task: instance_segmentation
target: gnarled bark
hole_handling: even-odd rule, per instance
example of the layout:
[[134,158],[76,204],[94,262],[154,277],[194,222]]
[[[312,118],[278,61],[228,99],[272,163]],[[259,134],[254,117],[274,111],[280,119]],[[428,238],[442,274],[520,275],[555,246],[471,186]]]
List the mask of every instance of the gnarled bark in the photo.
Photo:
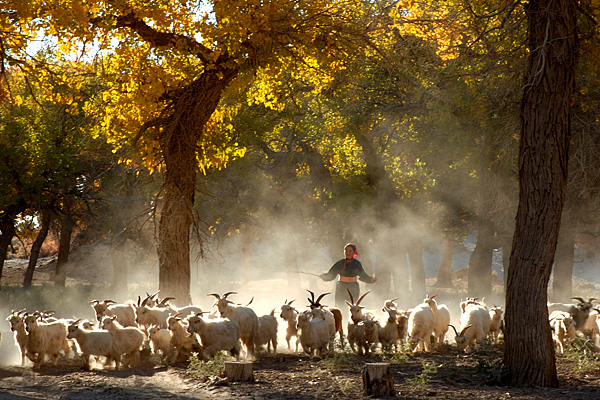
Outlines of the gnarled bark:
[[521,136],[519,152],[519,203],[507,282],[505,348],[503,379],[510,386],[556,386],[558,382],[555,360],[555,351],[548,322],[547,299],[547,289],[557,243],[566,190],[571,107],[573,100],[575,70],[577,59],[577,3],[573,0],[533,0],[528,3],[527,12],[529,27],[528,45],[530,52],[521,107]]
[[221,69],[205,72],[184,90],[172,101],[169,118],[170,122],[163,132],[161,147],[166,165],[164,189],[164,201],[159,224],[159,244],[158,248],[159,266],[159,290],[163,296],[175,297],[178,304],[191,304],[190,283],[191,278],[189,252],[190,231],[193,220],[193,209],[195,198],[195,188],[198,169],[197,152],[197,144],[205,126],[216,107],[226,87],[237,74],[237,70]]

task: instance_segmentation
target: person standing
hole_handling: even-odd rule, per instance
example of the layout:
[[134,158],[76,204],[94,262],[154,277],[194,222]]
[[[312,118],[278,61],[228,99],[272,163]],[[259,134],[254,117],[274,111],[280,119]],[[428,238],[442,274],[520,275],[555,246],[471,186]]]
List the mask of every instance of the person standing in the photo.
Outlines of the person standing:
[[345,301],[350,299],[348,295],[348,289],[356,301],[360,296],[360,292],[358,280],[367,283],[375,283],[378,279],[374,276],[369,276],[365,271],[361,263],[357,259],[358,254],[356,245],[352,243],[347,243],[344,248],[344,258],[337,261],[330,269],[327,273],[320,274],[319,277],[325,281],[332,281],[339,275],[339,279],[336,281],[335,292],[335,301],[336,307],[340,308],[346,317],[348,308],[345,305]]

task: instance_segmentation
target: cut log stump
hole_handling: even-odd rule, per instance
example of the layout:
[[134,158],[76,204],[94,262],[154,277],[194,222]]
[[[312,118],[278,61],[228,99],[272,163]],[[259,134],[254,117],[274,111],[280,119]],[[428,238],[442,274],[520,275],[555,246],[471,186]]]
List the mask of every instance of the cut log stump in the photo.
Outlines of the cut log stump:
[[367,363],[363,369],[362,374],[363,390],[363,394],[367,396],[395,396],[394,386],[394,382],[391,367],[389,363]]
[[227,361],[224,363],[225,371],[225,375],[230,382],[237,381],[254,381],[253,368],[253,363],[249,362]]

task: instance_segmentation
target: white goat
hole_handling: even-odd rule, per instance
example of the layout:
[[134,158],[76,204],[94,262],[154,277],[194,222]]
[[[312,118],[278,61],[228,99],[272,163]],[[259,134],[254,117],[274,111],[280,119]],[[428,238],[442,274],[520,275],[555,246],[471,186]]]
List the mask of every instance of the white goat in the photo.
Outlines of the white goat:
[[25,309],[17,312],[13,311],[7,318],[11,326],[11,330],[14,334],[14,338],[15,342],[19,347],[21,355],[21,366],[25,366],[25,362],[29,337],[25,327],[24,316]]
[[278,325],[276,317],[274,315],[275,310],[273,309],[270,314],[263,315],[257,319],[259,319],[259,325],[257,334],[255,338],[255,346],[257,349],[262,346],[266,344],[267,346],[267,352],[270,353],[271,351],[271,345],[273,348],[273,353],[277,353],[277,335]]
[[115,361],[115,370],[119,370],[121,358],[121,351],[119,341],[115,333],[104,330],[86,330],[81,328],[78,324],[78,320],[68,326],[68,338],[76,340],[81,351],[84,361],[84,370],[91,370],[90,361],[90,356],[102,356],[106,357],[106,361],[105,366],[113,360]]
[[584,326],[582,330],[584,334],[592,339],[597,347],[600,346],[600,331],[599,327],[600,321],[600,308],[595,308],[591,310]]
[[298,319],[299,339],[304,351],[312,357],[313,355],[321,356],[329,342],[330,338],[329,330],[326,321],[320,318],[313,318],[311,311],[307,310],[299,314]]
[[295,346],[295,351],[297,354],[299,345],[298,332],[297,321],[298,311],[291,305],[294,300],[287,301],[287,298],[281,307],[281,311],[280,316],[283,320],[287,322],[286,333],[285,338],[288,346],[288,350],[292,350],[291,349],[290,341],[292,337],[296,337]]
[[397,345],[400,337],[399,332],[398,319],[400,315],[397,309],[384,306],[382,311],[388,313],[388,318],[384,321],[380,322],[380,327],[378,336],[383,350],[390,350],[392,346],[397,350]]
[[357,330],[357,325],[366,318],[374,319],[374,316],[370,313],[364,313],[364,307],[359,304],[370,291],[368,291],[361,296],[355,303],[352,295],[348,288],[347,289],[351,301],[349,303],[346,299],[346,304],[348,305],[350,318],[349,317],[347,328],[347,336],[348,342],[353,352],[361,351],[355,346],[359,345],[359,341],[361,337],[361,332]]
[[342,313],[340,309],[335,307],[328,307],[320,304],[321,299],[330,293],[320,294],[315,301],[315,294],[311,291],[307,289],[307,291],[311,294],[311,298],[306,298],[309,302],[310,308],[313,312],[313,316],[324,319],[327,323],[330,334],[330,342],[329,346],[332,351],[333,349],[333,345],[336,333],[338,332],[342,348],[343,348],[344,344]]
[[144,305],[135,306],[135,322],[147,330],[149,326],[153,325],[158,326],[161,328],[168,328],[167,321],[168,317],[175,314],[175,312],[167,308],[151,307]]
[[171,352],[170,341],[171,343],[171,331],[166,328],[161,328],[155,325],[151,325],[148,329],[148,336],[153,353],[157,355],[160,350],[164,358],[165,357],[169,356]]
[[489,334],[492,336],[494,344],[498,344],[498,340],[499,334],[503,326],[503,313],[502,306],[493,306],[489,311],[491,321],[490,326]]
[[552,331],[552,336],[558,350],[562,355],[564,352],[564,347],[567,341],[576,338],[576,332],[572,314],[560,311],[553,311],[549,317],[549,321]]
[[430,351],[431,347],[431,340],[430,338],[434,331],[435,327],[435,317],[432,308],[426,303],[422,303],[413,308],[413,309],[408,320],[408,335],[413,343],[412,347],[412,351],[415,352],[419,350],[424,351]]
[[461,327],[460,335],[456,330],[453,326],[452,326],[456,334],[456,342],[459,350],[463,350],[467,353],[476,346],[477,342],[481,342],[488,336],[491,323],[490,313],[486,307],[479,304],[473,303],[466,306],[464,311],[461,315],[460,319]]
[[187,331],[190,333],[196,333],[200,338],[204,353],[207,357],[212,358],[221,350],[226,350],[236,357],[238,361],[241,349],[240,340],[241,331],[238,322],[226,318],[204,319],[198,314],[187,317],[188,325]]
[[574,326],[577,331],[583,332],[583,330],[591,310],[593,309],[593,302],[597,299],[591,298],[587,301],[580,297],[573,297],[574,300],[578,300],[578,304],[550,303],[548,305],[548,313],[550,314],[554,311],[559,311],[566,312],[572,314]]
[[66,335],[66,327],[63,322],[57,321],[49,323],[39,322],[40,314],[35,312],[34,314],[25,316],[25,326],[29,336],[27,348],[27,357],[34,363],[34,367],[39,367],[44,360],[46,354],[54,356],[54,361],[53,365],[57,366],[60,350],[64,350],[65,358],[69,356],[70,350]]
[[179,314],[175,314],[177,315],[169,317],[167,321],[169,330],[171,331],[170,347],[174,353],[173,358],[174,362],[183,362],[188,361],[188,359],[193,352],[199,352],[199,346],[200,347],[195,335],[191,335],[187,333],[187,324],[184,326]]
[[136,326],[134,309],[131,304],[118,304],[112,300],[105,300],[101,302],[98,300],[92,300],[90,303],[95,312],[98,323],[99,325],[101,322],[103,317],[108,316],[116,316],[117,321],[123,326]]
[[102,329],[106,330],[115,334],[119,342],[119,346],[122,354],[127,357],[123,359],[122,366],[127,367],[137,367],[140,362],[140,349],[142,346],[144,339],[144,334],[140,329],[131,326],[127,327],[123,327],[116,319],[116,316],[105,316],[102,321]]
[[435,322],[434,327],[434,347],[442,348],[444,342],[445,336],[448,330],[450,322],[450,312],[445,304],[438,305],[434,298],[437,296],[431,296],[431,297],[427,295],[424,303],[428,304],[432,310],[434,315]]
[[237,294],[237,292],[227,292],[221,296],[215,293],[210,294],[207,296],[214,296],[216,299],[213,305],[216,305],[222,318],[228,318],[238,324],[240,328],[240,334],[241,340],[247,350],[246,358],[254,358],[255,348],[255,340],[258,330],[258,318],[255,312],[250,307],[237,304],[226,298],[232,294]]

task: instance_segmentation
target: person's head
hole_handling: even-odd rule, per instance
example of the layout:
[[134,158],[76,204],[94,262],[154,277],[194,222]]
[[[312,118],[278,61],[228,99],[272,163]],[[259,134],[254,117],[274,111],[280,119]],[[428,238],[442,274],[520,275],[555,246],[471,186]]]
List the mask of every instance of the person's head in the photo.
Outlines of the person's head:
[[349,243],[345,245],[344,250],[345,255],[346,259],[352,259],[356,258],[358,254],[357,251],[357,247],[353,243]]

